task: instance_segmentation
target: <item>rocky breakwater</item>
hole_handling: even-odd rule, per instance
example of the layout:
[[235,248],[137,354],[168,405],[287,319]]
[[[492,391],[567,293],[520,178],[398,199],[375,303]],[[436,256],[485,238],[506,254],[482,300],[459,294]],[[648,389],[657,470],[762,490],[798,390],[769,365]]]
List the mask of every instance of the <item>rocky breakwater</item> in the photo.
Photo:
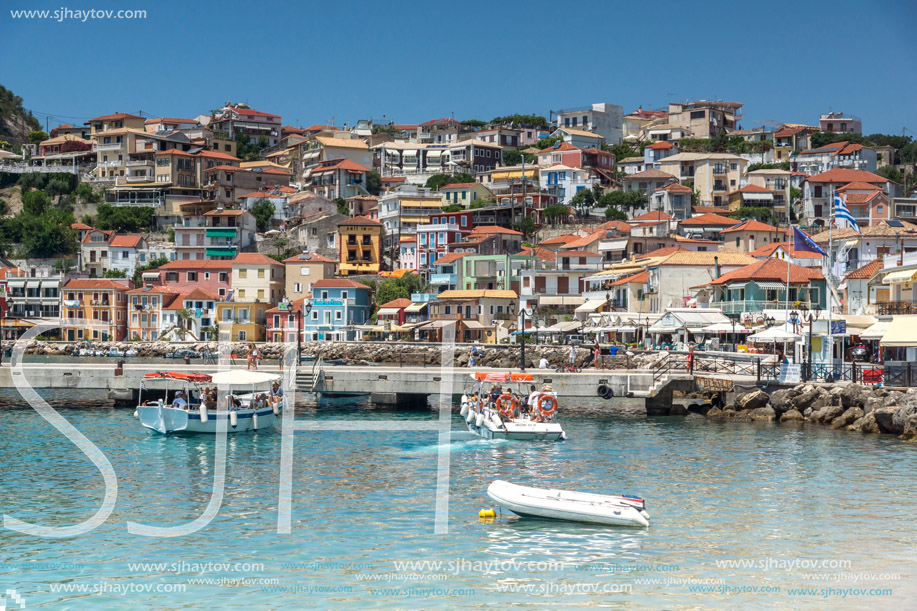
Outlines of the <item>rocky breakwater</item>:
[[825,386],[810,384],[801,384],[792,388],[778,390],[769,394],[760,389],[737,396],[734,403],[708,410],[706,415],[709,419],[743,421],[775,421],[788,424],[814,424],[861,433],[891,434],[910,440],[917,440],[917,387],[903,391],[880,387],[867,387],[850,383]]
[[[443,361],[443,346],[433,343],[426,344],[391,342],[304,342],[301,349],[304,355],[321,355],[326,362],[333,361],[350,364],[369,364],[439,366]],[[137,351],[137,358],[161,358],[168,354],[187,350],[196,353],[216,353],[220,346],[215,342],[194,342],[180,343],[158,342],[93,342],[91,348],[98,353]],[[475,347],[474,367],[515,369],[520,365],[520,346],[492,345],[479,345]],[[569,363],[570,346],[526,345],[526,368],[537,368],[541,359],[546,358],[551,367],[560,367]],[[32,355],[68,356],[86,348],[84,344],[30,340],[25,352]],[[619,356],[614,363],[615,368],[648,369],[666,353],[645,353],[639,351]],[[464,367],[470,366],[472,356],[472,345],[458,343],[452,352],[455,366]],[[279,343],[258,343],[257,347],[262,357],[267,360],[277,358],[285,345]],[[579,367],[594,367],[592,348],[577,347],[575,363]],[[249,342],[235,342],[230,345],[231,354],[244,357],[249,352]]]

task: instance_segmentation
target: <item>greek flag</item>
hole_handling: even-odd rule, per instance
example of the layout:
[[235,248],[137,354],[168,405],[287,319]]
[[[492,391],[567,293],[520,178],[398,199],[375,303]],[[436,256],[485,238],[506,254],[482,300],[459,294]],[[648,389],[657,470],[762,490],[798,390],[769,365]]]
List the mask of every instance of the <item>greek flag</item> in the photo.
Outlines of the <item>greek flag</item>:
[[834,195],[834,204],[835,218],[838,220],[843,220],[847,221],[848,225],[857,232],[861,231],[858,224],[851,214],[840,194],[836,193]]

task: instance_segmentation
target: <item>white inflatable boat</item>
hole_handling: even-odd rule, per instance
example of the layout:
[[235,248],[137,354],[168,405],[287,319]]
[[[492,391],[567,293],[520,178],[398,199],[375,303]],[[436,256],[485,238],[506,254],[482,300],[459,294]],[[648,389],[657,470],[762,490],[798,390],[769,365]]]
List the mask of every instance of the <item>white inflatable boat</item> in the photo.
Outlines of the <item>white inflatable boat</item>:
[[645,502],[641,499],[629,496],[614,496],[521,486],[497,479],[487,489],[488,496],[499,505],[523,517],[534,517],[612,525],[649,526],[649,515],[645,509]]

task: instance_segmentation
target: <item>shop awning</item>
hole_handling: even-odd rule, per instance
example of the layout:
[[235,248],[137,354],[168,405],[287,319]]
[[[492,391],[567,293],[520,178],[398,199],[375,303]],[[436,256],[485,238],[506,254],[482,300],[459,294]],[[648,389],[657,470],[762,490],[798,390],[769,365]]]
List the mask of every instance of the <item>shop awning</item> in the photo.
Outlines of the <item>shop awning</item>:
[[626,249],[628,243],[628,239],[623,239],[611,240],[600,242],[599,247],[599,251],[621,251]]
[[426,154],[427,158],[437,158],[441,157],[444,151],[440,150],[429,150]]
[[461,320],[462,324],[469,330],[479,330],[491,328],[483,324],[478,321],[472,320]]
[[429,305],[426,301],[422,303],[413,303],[405,308],[405,312],[410,313],[416,313],[421,311]]
[[539,299],[539,305],[555,305],[578,306],[582,304],[583,302],[582,298],[578,296],[541,296]]
[[895,316],[889,325],[881,341],[882,346],[887,347],[917,347],[917,316],[909,315],[911,316]]
[[913,270],[906,270],[891,272],[884,277],[883,282],[888,283],[904,283],[911,282],[917,272],[917,270],[911,269]]
[[765,290],[786,290],[786,285],[782,283],[770,282],[756,282],[757,286]]
[[400,308],[380,308],[378,311],[378,315],[382,316],[389,315],[396,315],[400,312]]
[[883,321],[878,321],[865,330],[860,336],[861,340],[868,341],[882,340],[886,333],[892,321],[890,320],[881,320]]
[[600,308],[604,306],[608,302],[602,298],[598,300],[589,300],[575,309],[575,312],[583,312],[587,313],[592,312],[596,312]]

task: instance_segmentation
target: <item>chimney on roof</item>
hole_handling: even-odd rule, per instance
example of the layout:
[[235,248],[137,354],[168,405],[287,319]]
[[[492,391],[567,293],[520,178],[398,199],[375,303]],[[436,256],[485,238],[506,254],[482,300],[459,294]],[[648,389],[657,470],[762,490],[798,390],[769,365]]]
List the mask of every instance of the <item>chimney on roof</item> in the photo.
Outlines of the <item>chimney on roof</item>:
[[714,255],[714,268],[715,278],[719,278],[720,276],[720,267],[718,259],[718,256]]

